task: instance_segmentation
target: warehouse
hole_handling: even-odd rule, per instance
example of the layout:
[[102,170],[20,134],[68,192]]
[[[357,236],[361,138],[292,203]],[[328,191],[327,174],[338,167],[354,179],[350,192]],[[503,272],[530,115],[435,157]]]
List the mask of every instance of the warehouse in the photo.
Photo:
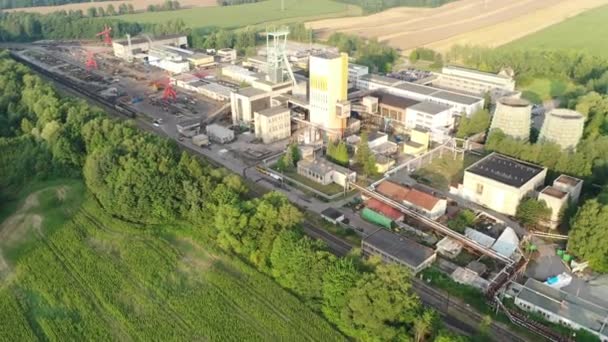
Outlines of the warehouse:
[[128,59],[140,53],[146,53],[150,50],[152,46],[158,46],[167,45],[182,48],[188,48],[187,36],[178,34],[176,35],[170,35],[155,37],[151,37],[150,40],[146,37],[137,37],[130,39],[130,49],[129,47],[129,43],[127,39],[114,40],[112,44],[113,46],[113,52],[116,57],[124,59]]
[[397,123],[403,126],[406,126],[406,109],[419,103],[419,101],[394,95],[384,92],[377,92],[372,95],[378,98],[378,114],[383,118],[390,119],[391,123]]
[[526,282],[524,286],[515,298],[515,304],[523,310],[539,314],[545,319],[551,322],[562,325],[574,330],[584,329],[589,332],[597,336],[603,341],[608,341],[608,327],[605,322],[608,322],[608,309],[605,308],[581,298],[551,287],[534,279],[530,278]]
[[211,124],[206,127],[206,133],[210,140],[218,143],[223,144],[233,141],[235,137],[233,131],[225,127],[221,126],[217,124]]
[[536,189],[544,184],[547,169],[502,155],[493,153],[468,167],[465,171],[463,184],[454,191],[464,198],[507,215],[514,215],[521,200]]
[[416,104],[407,108],[406,113],[406,127],[410,129],[418,128],[428,131],[432,141],[442,143],[450,138],[450,134],[454,127],[454,118],[450,111],[450,107],[445,105],[424,101]]
[[513,92],[515,89],[515,81],[513,77],[512,70],[503,70],[497,74],[489,73],[461,67],[453,66],[444,66],[441,73],[435,73],[436,78],[433,82],[434,86],[459,90],[469,93],[480,95],[490,92],[490,93],[498,91],[505,92]]
[[464,114],[468,116],[477,111],[483,109],[484,103],[484,98],[461,94],[453,91],[449,91],[437,88],[404,81],[388,77],[371,74],[361,77],[357,83],[358,88],[364,90],[376,90],[383,89],[383,91],[391,94],[408,98],[419,101],[425,101],[447,106],[450,108],[451,115],[460,115]]
[[435,251],[403,236],[395,234],[384,229],[378,229],[378,230],[362,240],[361,248],[364,255],[369,256],[377,255],[381,257],[383,262],[392,263],[397,263],[407,267],[411,270],[413,274],[416,274],[432,264],[436,257]]

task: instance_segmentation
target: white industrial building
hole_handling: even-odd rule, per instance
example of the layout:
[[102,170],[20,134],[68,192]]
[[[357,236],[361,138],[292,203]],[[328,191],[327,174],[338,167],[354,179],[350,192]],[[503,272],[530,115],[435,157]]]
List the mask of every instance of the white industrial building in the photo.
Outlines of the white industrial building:
[[551,214],[548,222],[544,222],[544,225],[552,229],[557,228],[560,223],[560,218],[563,211],[567,206],[569,197],[567,192],[562,191],[552,186],[547,186],[539,193],[538,198],[539,201],[544,201],[547,206],[551,211]]
[[233,63],[236,61],[237,57],[237,52],[235,49],[227,48],[223,48],[225,49],[220,49],[216,51],[216,55],[218,56],[220,62],[225,63]]
[[369,68],[368,66],[351,63],[349,63],[348,66],[348,81],[349,87],[355,87],[357,83],[357,82],[361,77],[366,75],[369,74]]
[[147,53],[153,47],[167,45],[182,48],[187,48],[188,46],[187,36],[178,34],[176,35],[169,35],[154,37],[137,37],[126,39],[114,40],[112,44],[113,46],[113,52],[115,56],[124,59],[128,59],[133,58],[136,54]]
[[303,159],[298,162],[297,167],[297,173],[305,177],[323,185],[334,183],[345,187],[348,182],[356,182],[356,172],[336,164],[330,162],[326,160],[316,159],[308,160],[310,159]]
[[556,179],[554,181],[553,186],[557,189],[565,192],[569,194],[570,201],[573,203],[578,203],[582,189],[583,184],[582,180],[577,178],[565,175],[561,175]]
[[454,127],[454,118],[451,113],[449,106],[426,101],[422,101],[412,106],[406,108],[406,127],[410,129],[421,128],[428,130],[430,134],[431,140],[442,143],[450,138],[450,133]]
[[290,109],[283,106],[278,106],[254,112],[255,122],[255,134],[256,138],[260,138],[266,144],[289,138],[291,134],[291,124]]
[[564,149],[575,149],[582,137],[584,128],[585,118],[581,113],[567,109],[553,109],[546,115],[545,120],[540,130],[539,141],[545,141],[554,142]]
[[464,115],[469,116],[479,110],[483,109],[484,103],[484,99],[479,97],[462,94],[433,87],[417,84],[379,75],[368,74],[359,78],[357,82],[357,88],[364,90],[377,90],[382,89],[387,93],[412,99],[419,101],[424,101],[449,106],[452,116],[459,115]]
[[578,330],[583,329],[595,335],[603,342],[608,342],[608,309],[597,304],[552,287],[534,279],[529,278],[515,297],[515,304],[520,308],[526,311],[536,313],[540,315],[545,319],[551,322],[562,325],[574,330]]
[[473,164],[465,170],[463,184],[456,189],[452,188],[450,192],[458,194],[466,199],[504,214],[514,215],[521,200],[536,189],[544,184],[547,169],[502,155],[493,153]]
[[444,66],[441,73],[435,73],[436,78],[433,80],[433,84],[439,87],[453,89],[469,93],[481,95],[488,92],[492,93],[496,91],[511,92],[515,91],[515,80],[511,70],[505,69],[496,74],[455,66]]
[[243,83],[252,84],[254,81],[263,77],[261,74],[251,71],[246,68],[240,66],[234,65],[229,65],[222,68],[221,72],[223,76],[227,77],[236,82]]

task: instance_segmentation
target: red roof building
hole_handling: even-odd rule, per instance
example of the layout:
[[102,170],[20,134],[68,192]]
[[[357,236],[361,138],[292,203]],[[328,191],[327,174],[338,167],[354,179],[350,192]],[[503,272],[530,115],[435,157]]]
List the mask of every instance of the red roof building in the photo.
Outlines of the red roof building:
[[420,190],[400,185],[390,181],[384,181],[376,187],[376,191],[382,195],[402,204],[416,211],[421,212],[426,216],[432,219],[436,219],[445,214],[447,207],[447,201]]
[[375,211],[389,218],[394,221],[399,221],[403,220],[404,214],[398,210],[374,198],[370,198],[365,202],[365,206],[370,209]]

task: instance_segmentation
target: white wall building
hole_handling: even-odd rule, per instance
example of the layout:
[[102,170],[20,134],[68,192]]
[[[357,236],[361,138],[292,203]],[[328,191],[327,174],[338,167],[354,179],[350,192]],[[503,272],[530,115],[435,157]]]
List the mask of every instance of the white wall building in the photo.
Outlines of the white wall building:
[[454,91],[449,91],[437,88],[413,83],[387,77],[369,74],[361,77],[357,83],[357,88],[365,90],[372,90],[383,89],[387,93],[412,99],[419,101],[424,101],[449,106],[452,115],[464,115],[468,116],[477,111],[483,109],[484,103],[484,98],[458,93]]
[[479,95],[496,90],[511,92],[515,91],[515,81],[512,74],[504,70],[497,74],[489,73],[471,69],[454,66],[444,66],[441,73],[436,73],[437,78],[432,83],[438,86],[458,90]]
[[130,47],[127,39],[122,39],[114,40],[112,44],[113,46],[113,52],[116,57],[127,59],[141,53],[146,53],[154,46],[168,45],[182,48],[186,48],[188,46],[187,35],[170,35],[155,37],[150,37],[150,41],[145,37],[135,37],[131,38],[131,43]]
[[272,143],[272,142],[289,138],[291,134],[291,124],[290,109],[282,106],[277,106],[255,112],[255,136],[261,139],[266,144]]
[[234,131],[231,130],[225,127],[221,126],[217,124],[212,124],[207,126],[206,127],[206,133],[210,140],[218,143],[223,144],[230,142],[235,139]]
[[521,200],[536,189],[544,184],[547,169],[539,166],[527,163],[497,153],[493,153],[468,167],[465,171],[463,183],[455,192],[466,199],[504,214],[514,215]]
[[318,159],[311,160],[303,159],[298,162],[297,167],[297,173],[323,185],[327,185],[333,183],[343,186],[346,186],[347,182],[356,182],[356,172],[349,169],[330,162],[326,160]]
[[449,106],[425,101],[406,108],[406,127],[410,129],[421,128],[428,130],[430,134],[431,140],[442,143],[450,137],[450,133],[454,127],[454,119]]
[[543,223],[550,228],[553,229],[557,228],[560,223],[560,217],[562,212],[566,207],[568,203],[568,193],[560,190],[552,186],[547,186],[539,193],[538,198],[539,201],[544,201],[549,209],[551,210],[551,214],[548,222]]

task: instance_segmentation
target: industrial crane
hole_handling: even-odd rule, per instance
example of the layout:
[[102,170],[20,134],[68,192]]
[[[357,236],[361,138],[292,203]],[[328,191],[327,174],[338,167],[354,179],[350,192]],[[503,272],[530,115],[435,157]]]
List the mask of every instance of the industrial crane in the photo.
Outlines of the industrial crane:
[[104,25],[104,30],[103,30],[95,35],[98,36],[102,36],[103,38],[104,43],[110,46],[112,45],[112,40],[110,34],[110,33],[112,30],[112,28],[106,25]]

